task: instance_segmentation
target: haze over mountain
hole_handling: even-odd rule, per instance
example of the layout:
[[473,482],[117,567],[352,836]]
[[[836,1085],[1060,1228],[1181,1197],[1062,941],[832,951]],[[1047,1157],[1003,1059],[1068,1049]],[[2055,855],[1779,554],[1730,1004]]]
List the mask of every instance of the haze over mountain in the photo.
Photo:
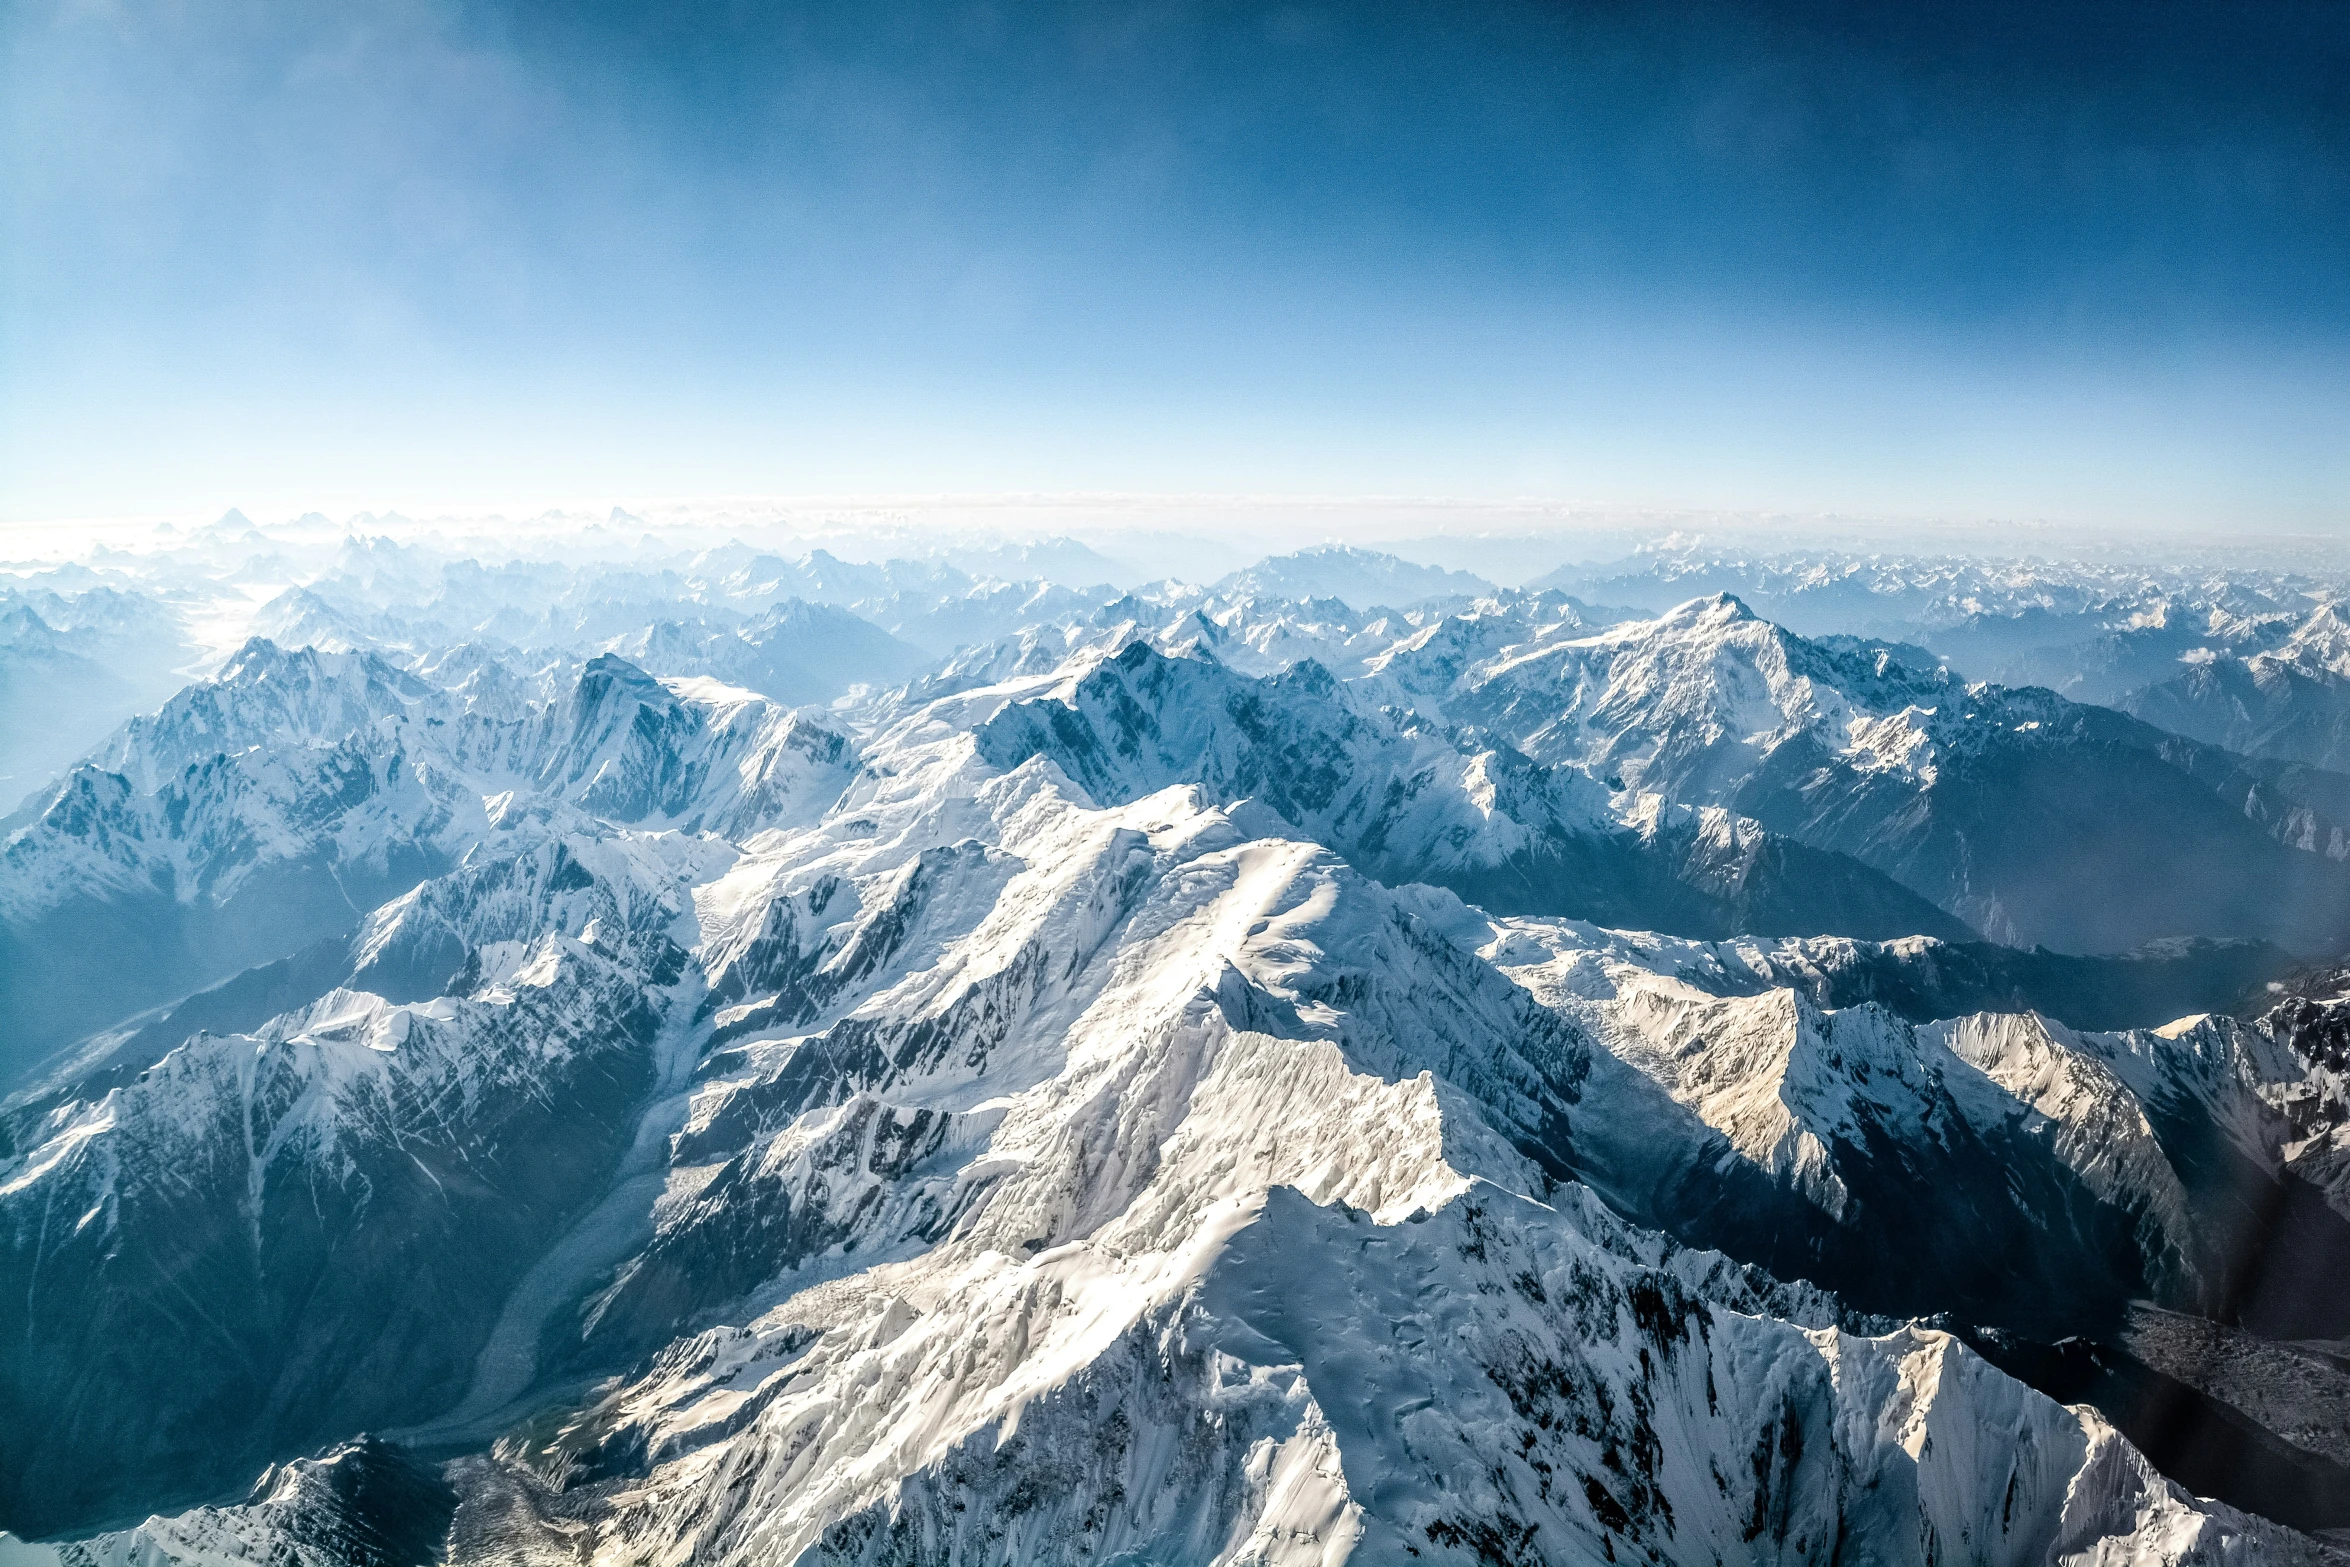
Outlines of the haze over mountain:
[[2350,264],[2350,7],[1542,0],[1183,2],[342,0],[331,6],[13,0],[0,24],[0,1567],[2346,1567],[2350,1552]]
[[1409,608],[1434,600],[1470,598],[1492,590],[1493,584],[1466,572],[1413,564],[1393,556],[1344,546],[1330,545],[1264,561],[1220,580],[1211,590],[1228,597],[1306,600],[1334,598],[1364,609],[1387,606]]
[[[1214,584],[1080,588],[774,546],[648,543],[591,563],[238,523],[217,541],[109,558],[86,579],[21,567],[22,591],[166,626],[155,648],[218,647],[204,675],[94,744],[10,817],[1,869],[0,1546],[31,1561],[810,1560],[1812,1560],[1823,1542],[1881,1561],[1982,1560],[2320,1561],[2349,1520],[2350,1450],[2329,1435],[2350,1321],[2327,1281],[2350,1263],[2350,1003],[2326,960],[2350,946],[2350,871],[2334,827],[2349,779],[2070,698],[1968,678],[1929,649],[1963,580],[1970,609],[2115,596],[2110,569],[1960,560],[1870,578],[1868,633],[1788,630],[1723,592],[1664,607],[1478,584],[1360,550],[1278,559]],[[2248,570],[2194,590],[2236,655],[2190,645],[2157,693],[2235,658],[2309,660],[2332,616],[2326,583]]]
[[1724,0],[1183,3],[17,0],[0,11],[0,1567],[2350,1567],[2350,114],[2350,7]]
[[[2175,934],[2264,937],[2317,956],[2350,941],[2350,909],[2338,863],[2349,853],[2350,777],[2260,764],[2043,691],[1969,683],[1912,647],[1795,638],[1725,594],[1590,636],[1501,653],[1437,686],[1448,713],[1506,735],[1539,761],[1571,761],[1673,800],[1733,808],[1805,843],[1858,857],[2002,941],[2109,952]],[[1388,663],[1389,677],[1413,685],[1407,653]]]

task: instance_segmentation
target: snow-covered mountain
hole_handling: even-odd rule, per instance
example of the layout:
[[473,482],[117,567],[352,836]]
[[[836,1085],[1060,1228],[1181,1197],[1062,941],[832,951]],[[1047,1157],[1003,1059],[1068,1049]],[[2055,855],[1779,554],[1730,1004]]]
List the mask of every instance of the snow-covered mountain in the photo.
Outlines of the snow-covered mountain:
[[609,655],[588,662],[552,700],[517,703],[462,664],[444,666],[460,685],[439,688],[370,654],[285,651],[255,640],[221,670],[130,725],[11,819],[0,861],[0,1081],[75,1035],[354,927],[369,908],[459,861],[522,814],[554,812],[739,835],[810,821],[837,797],[857,765],[844,738],[748,692],[698,676],[664,683]]
[[[1968,676],[2010,686],[2041,686],[2077,701],[2124,707],[2131,693],[2174,677],[2184,665],[2201,658],[2256,652],[2287,635],[2295,611],[2260,599],[2233,609],[2200,594],[2163,593],[2064,615],[2035,608],[2011,615],[1977,614],[1921,639]],[[2238,601],[2238,594],[2218,594],[2223,601]]]
[[178,616],[154,598],[98,585],[78,592],[0,587],[0,808],[31,793],[144,705],[163,701],[181,682],[171,671],[193,656]]
[[282,1562],[289,1567],[404,1567],[443,1558],[458,1498],[436,1467],[391,1444],[360,1437],[317,1456],[270,1466],[237,1504],[200,1507],[173,1517],[151,1517],[137,1527],[43,1548],[0,1538],[0,1551],[10,1563],[56,1564],[60,1567],[143,1567],[156,1563]]
[[715,628],[706,623],[665,621],[607,643],[606,649],[659,676],[703,675],[752,690],[788,707],[826,702],[860,685],[881,687],[899,684],[931,662],[925,654],[848,610],[792,599],[734,628]]
[[1115,653],[1138,641],[1170,656],[1209,660],[1240,674],[1268,677],[1310,659],[1342,679],[1360,678],[1393,648],[1445,620],[1440,610],[1360,611],[1335,598],[1303,599],[1223,594],[1163,583],[1147,593],[1126,594],[1102,603],[1060,608],[1048,616],[1026,621],[1011,633],[960,648],[907,688],[906,699],[913,703],[1018,678],[1050,674],[1082,652]]
[[2332,771],[2350,770],[2350,629],[2337,605],[2326,604],[2303,621],[2278,646],[2246,652],[2192,649],[2174,674],[2122,696],[2115,706],[2158,727],[2253,757],[2299,763]]
[[[2289,1007],[2254,1021],[2194,1016],[2153,1031],[2082,1032],[2035,1014],[1982,1013],[1923,1023],[1872,1003],[1824,1010],[1796,986],[1738,994],[1726,981],[1740,970],[1799,968],[1815,953],[1741,952],[1611,937],[1556,922],[1463,914],[1452,916],[1452,932],[1640,1069],[1775,1188],[1774,1203],[1674,1213],[1689,1192],[1618,1193],[1618,1203],[1688,1236],[1728,1244],[1781,1273],[1818,1280],[1875,1309],[1924,1314],[1935,1303],[1970,1320],[2036,1324],[2054,1336],[2100,1329],[2131,1299],[2154,1298],[2298,1339],[2350,1335],[2350,1313],[2319,1305],[2308,1281],[2350,1261],[2350,1196],[2341,1166],[2350,1111],[2342,1070]],[[2324,1195],[2322,1210],[2281,1222],[2297,1191]],[[1693,1126],[1681,1140],[1709,1161],[1719,1147]]]
[[248,626],[252,635],[281,647],[343,653],[369,649],[387,641],[399,639],[404,628],[379,616],[369,625],[360,617],[339,609],[317,593],[302,587],[291,587],[261,605]]
[[1970,684],[1914,648],[1798,637],[1724,596],[1691,601],[1660,617],[1504,651],[1457,674],[1435,696],[1450,717],[1490,727],[1540,761],[1571,762],[1672,802],[1726,807],[1810,847],[1847,853],[1999,940],[2078,951],[2119,951],[2166,936],[2263,937],[2314,954],[2350,938],[2350,884],[2337,863],[2350,851],[2350,778],[2239,757],[2048,692]]
[[1637,825],[1617,820],[1606,787],[1575,767],[1543,767],[1512,747],[1481,744],[1375,707],[1312,660],[1258,681],[1197,658],[1169,658],[1136,641],[1109,659],[1079,659],[1035,689],[988,687],[955,707],[1003,704],[973,727],[980,756],[1001,767],[1044,755],[1097,802],[1120,803],[1183,781],[1198,784],[1217,800],[1269,813],[1282,828],[1327,844],[1387,882],[1432,881],[1504,911],[1564,913],[1614,923],[1700,934],[1814,932],[1875,936],[1911,933],[1965,936],[1965,927],[1857,863],[1787,843],[1722,813],[1654,813]]
[[[1972,683],[1910,644],[1795,635],[1722,598],[1635,620],[1544,590],[1379,609],[1266,582],[1105,595],[975,581],[939,561],[871,565],[729,547],[639,564],[473,566],[376,544],[333,548],[318,601],[362,634],[346,648],[246,642],[11,818],[0,875],[6,1010],[25,1041],[0,1121],[0,1564],[557,1562],[1716,1562],[2321,1563],[2350,1475],[2299,1402],[2177,1350],[2201,1331],[2242,1363],[2350,1338],[2350,998],[2258,942],[2179,941],[2106,958],[1996,945],[1967,926],[2285,934],[2242,916],[2251,887],[2327,893],[2328,782],[2053,696]],[[836,633],[843,659],[909,643],[951,656],[863,693],[814,724],[732,659],[817,660]]]
[[338,988],[246,1035],[197,1035],[94,1101],[69,1094],[40,1097],[16,1113],[23,1153],[1,1190],[14,1275],[26,1283],[6,1307],[13,1352],[0,1382],[0,1423],[15,1432],[0,1508],[32,1525],[206,1495],[251,1476],[256,1461],[439,1409],[465,1390],[475,1350],[547,1237],[614,1173],[628,1149],[638,1105],[678,1064],[663,1022],[685,965],[666,939],[677,912],[650,888],[596,878],[597,854],[553,845],[409,894],[354,943],[354,970],[420,971],[385,957],[416,919],[440,915],[423,940],[446,936],[449,908],[473,915],[464,973],[434,975],[431,1000],[395,1005],[376,993]]
[[[2163,565],[2054,557],[1862,554],[1835,550],[1760,552],[1715,544],[1701,538],[1665,540],[1626,559],[1561,568],[1526,584],[1659,613],[1697,597],[1730,594],[1805,637],[1841,634],[1920,641],[1950,649],[1973,678],[2063,686],[2074,675],[2093,678],[2130,644],[2130,632],[2156,630],[2174,638],[2209,630],[2213,610],[2232,622],[2304,610],[2338,593],[2339,582],[2302,571],[2202,559]],[[1976,661],[2038,660],[2035,670],[1976,668]]]
[[1378,608],[1404,609],[1433,600],[1468,599],[1492,592],[1494,585],[1470,573],[1407,561],[1393,555],[1337,544],[1329,544],[1283,556],[1273,557],[1219,580],[1212,589],[1227,597],[1255,597],[1303,600],[1334,598],[1362,612]]
[[[124,1391],[181,1375],[174,1407],[253,1408],[253,1443],[422,1414],[416,1437],[481,1442],[525,1414],[533,1363],[593,1369],[657,1351],[640,1371],[524,1428],[500,1450],[533,1472],[602,1550],[710,1560],[891,1558],[951,1544],[984,1560],[1123,1551],[1181,1557],[1788,1552],[1834,1537],[1886,1560],[1950,1539],[2023,1561],[2101,1547],[2181,1560],[2188,1545],[2256,1559],[2286,1537],[2191,1500],[2094,1416],[2048,1403],[1942,1333],[1884,1326],[1829,1299],[1627,1225],[1592,1194],[1634,1190],[1671,1160],[1683,1101],[1566,1010],[1325,849],[1252,832],[1191,787],[1111,806],[1071,798],[1044,759],[990,766],[967,732],[906,739],[815,829],[704,863],[715,844],[620,833],[618,870],[540,849],[539,876],[492,889],[439,881],[378,917],[371,953],[434,906],[470,952],[450,995],[399,1005],[341,989],[245,1038],[194,1041],[94,1104],[67,1097],[45,1109],[0,1200],[60,1296],[154,1312],[148,1269],[204,1280],[211,1320],[44,1313],[38,1286],[17,1333],[74,1335],[32,1366],[117,1364]],[[613,1243],[610,1221],[515,1200],[523,1149],[616,1166],[680,1022],[704,1014],[717,1031],[639,1204],[651,1232],[600,1288],[574,1251]],[[172,1351],[242,1323],[274,1324],[274,1289],[303,1300],[309,1332],[403,1357],[403,1374],[304,1382],[319,1354],[274,1334],[246,1340],[255,1362]],[[151,1416],[55,1451],[126,1485],[180,1455]],[[391,1323],[418,1289],[457,1287],[442,1268],[399,1274],[408,1258],[462,1256],[463,1293],[436,1305],[427,1343]],[[435,1186],[456,1170],[496,1206],[496,1268],[449,1229],[476,1223]],[[438,1203],[423,1251],[322,1249],[320,1231],[407,1235],[411,1207]],[[479,1118],[513,1105],[570,1122],[497,1136]],[[599,1096],[561,1086],[600,1060],[636,1092]],[[577,1293],[515,1282],[513,1268],[547,1257]],[[45,1463],[8,1500],[14,1516],[60,1488]],[[69,1239],[36,1215],[87,1212]]]
[[21,605],[0,613],[0,711],[8,715],[0,736],[0,800],[20,796],[61,768],[137,706],[132,685],[97,661],[74,649],[73,639],[60,635],[29,608]]

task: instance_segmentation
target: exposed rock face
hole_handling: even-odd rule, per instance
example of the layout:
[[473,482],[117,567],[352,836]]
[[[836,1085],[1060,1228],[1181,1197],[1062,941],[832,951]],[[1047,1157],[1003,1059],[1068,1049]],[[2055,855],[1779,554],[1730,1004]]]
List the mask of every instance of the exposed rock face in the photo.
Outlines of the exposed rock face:
[[186,689],[157,715],[137,720],[12,819],[0,870],[0,1085],[10,1085],[47,1052],[87,1031],[300,950],[327,933],[352,930],[371,908],[451,866],[531,813],[743,835],[812,820],[836,799],[856,767],[846,739],[748,693],[689,678],[665,685],[615,657],[592,659],[551,701],[475,705],[476,689],[435,687],[368,654],[289,653],[255,640],[210,681]]
[[1096,800],[1118,804],[1181,781],[1196,782],[1220,802],[1248,802],[1389,882],[1430,881],[1505,912],[1564,913],[1618,925],[1714,936],[1742,931],[1967,937],[1972,932],[1917,896],[1840,854],[1806,849],[1720,811],[1661,813],[1631,824],[1613,816],[1606,788],[1578,768],[1535,765],[1517,750],[1445,733],[1372,707],[1310,660],[1261,681],[1136,643],[1031,697],[1004,705],[975,730],[981,757],[1000,767],[1044,755]]
[[2163,729],[2252,757],[2304,764],[2334,772],[2350,771],[2350,627],[2338,605],[2325,605],[2297,626],[2279,647],[2200,648],[2164,677],[2121,696],[2116,706]]
[[422,1567],[445,1559],[445,1544],[459,1497],[439,1468],[396,1446],[362,1437],[310,1458],[267,1468],[242,1503],[198,1508],[176,1516],[151,1518],[134,1529],[45,1548],[0,1540],[0,1557],[15,1567],[146,1567],[159,1563],[211,1564],[261,1561],[289,1567]]
[[[1662,1087],[1691,1119],[1681,1138],[1705,1176],[1654,1198],[1624,1192],[1681,1235],[1705,1237],[1777,1270],[1831,1284],[1874,1309],[2033,1325],[2055,1336],[2108,1330],[2129,1300],[2148,1296],[2301,1337],[2350,1334],[2350,1314],[2326,1306],[2311,1279],[2350,1258],[2350,1193],[2343,1186],[2340,1134],[2350,1119],[2350,1091],[2301,1008],[2288,1005],[2257,1021],[2197,1016],[2154,1030],[2087,1033],[2034,1014],[1980,1013],[1920,1024],[1872,1003],[1823,1011],[1806,998],[1802,954],[1616,938],[1553,923],[1430,910],[1434,917]],[[1726,1157],[1770,1178],[1772,1210],[1683,1211],[1675,1203],[1721,1201]],[[1798,988],[1734,991],[1754,969],[1792,977]]]
[[[407,1005],[340,988],[248,1035],[197,1035],[94,1101],[68,1095],[18,1111],[23,1154],[0,1184],[0,1241],[11,1280],[0,1323],[14,1349],[0,1369],[0,1515],[33,1530],[158,1501],[197,1499],[250,1474],[258,1462],[347,1433],[427,1417],[461,1397],[500,1306],[531,1261],[601,1187],[627,1146],[639,1107],[661,1071],[662,1030],[688,966],[639,887],[634,911],[557,847],[536,857],[553,872],[528,939],[506,939],[503,921],[484,920],[450,994]],[[517,878],[459,874],[471,887],[429,889],[454,902]]]
[[2118,952],[2164,936],[2261,937],[2306,953],[2335,951],[2350,934],[2350,888],[2337,863],[2350,849],[2350,779],[2243,758],[2044,691],[1969,684],[1913,650],[1836,638],[1810,642],[1758,617],[1733,597],[1686,603],[1654,621],[1620,623],[1594,635],[1505,651],[1456,676],[1440,695],[1448,715],[1491,727],[1543,762],[1575,761],[1673,803],[1723,806],[1814,848],[1838,851],[1882,872],[1998,941],[2078,952]]
[[[2350,1260],[2350,1107],[2331,1002],[2101,1034],[2015,1011],[1936,1017],[1935,996],[2044,979],[1966,948],[1805,934],[1723,941],[1609,930],[1543,910],[1476,907],[1439,885],[1511,869],[1531,845],[1603,842],[1638,874],[1610,895],[1697,899],[1730,922],[1822,884],[1899,913],[1882,877],[1717,808],[1638,814],[1592,774],[1388,710],[1312,663],[1263,680],[1141,644],[888,711],[856,745],[748,695],[595,658],[546,699],[483,703],[367,665],[309,663],[284,701],[202,697],[227,751],[137,736],[75,786],[153,802],[140,782],[354,751],[447,813],[424,833],[445,861],[297,956],[170,1014],[241,1020],[139,1057],[141,1031],[6,1106],[0,1195],[0,1524],[22,1535],[116,1527],[55,1548],[0,1540],[0,1561],[363,1561],[548,1559],[605,1562],[2293,1562],[2315,1547],[2168,1480],[2096,1410],[2046,1398],[1922,1316],[2053,1333],[2115,1319],[2137,1295],[2273,1332],[2333,1303],[2296,1273]],[[171,863],[249,877],[264,858],[170,835]],[[21,863],[118,840],[40,818]],[[291,840],[289,863],[332,865],[363,836]]]

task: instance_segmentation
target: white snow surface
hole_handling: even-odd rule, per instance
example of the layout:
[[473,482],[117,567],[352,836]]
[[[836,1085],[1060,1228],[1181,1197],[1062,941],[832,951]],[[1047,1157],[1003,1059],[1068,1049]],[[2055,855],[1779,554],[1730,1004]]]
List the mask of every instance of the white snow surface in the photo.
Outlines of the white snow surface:
[[288,652],[262,640],[248,643],[214,679],[190,686],[155,715],[134,720],[40,798],[0,845],[0,915],[23,923],[74,897],[135,897],[163,891],[180,902],[223,902],[259,869],[321,859],[331,867],[383,866],[401,855],[458,859],[520,811],[744,837],[770,827],[811,824],[837,799],[856,766],[846,739],[753,694],[696,676],[661,683],[617,658],[592,661],[546,700],[478,688],[479,668],[453,663],[454,687],[435,686],[368,653]]
[[[221,1127],[243,1117],[239,1158],[335,1160],[338,1141],[473,1095],[520,1091],[648,980],[657,940],[690,948],[717,1032],[676,1129],[647,1247],[599,1308],[621,1314],[653,1270],[721,1239],[766,1261],[641,1368],[500,1450],[516,1462],[638,1442],[644,1471],[601,1492],[581,1548],[596,1563],[949,1562],[1721,1562],[2250,1563],[2294,1560],[2294,1539],[2165,1481],[2092,1410],[2048,1401],[1936,1331],[1855,1322],[1834,1299],[1642,1230],[1539,1158],[1559,1131],[1622,1188],[1709,1136],[1833,1210],[1841,1198],[1829,1144],[1861,1115],[2039,1120],[2082,1179],[2142,1201],[2154,1227],[2186,1223],[2141,1106],[2187,1093],[2270,1168],[2291,1157],[2283,1111],[2342,1090],[2238,1024],[2087,1036],[2029,1017],[1911,1026],[1871,1007],[1825,1013],[1787,991],[1722,995],[1742,949],[1485,916],[1425,887],[1392,890],[1209,790],[1133,767],[1124,803],[1101,804],[1044,758],[991,766],[973,731],[1018,702],[1071,705],[1116,649],[1094,646],[1074,664],[946,696],[878,734],[864,752],[748,694],[598,660],[555,702],[484,715],[355,654],[307,656],[283,704],[193,698],[119,743],[59,797],[126,813],[209,766],[262,770],[353,745],[429,799],[398,830],[448,835],[461,867],[373,914],[354,949],[362,966],[443,934],[474,955],[463,993],[409,1006],[341,989],[244,1037],[199,1037],[99,1102],[70,1105],[0,1177],[0,1200],[105,1217],[178,1158],[219,1156]],[[1865,714],[1773,660],[1733,603],[1694,607],[1713,652],[1659,662],[1652,622],[1573,639],[1562,615],[1492,674],[1537,670],[1571,716],[1702,707],[1699,728],[1732,752],[1799,726],[1895,768],[1932,766],[1914,714]],[[251,1503],[197,1511],[59,1550],[0,1539],[0,1562],[310,1561]],[[56,805],[9,841],[11,889],[54,876],[143,875],[170,835],[91,837],[51,823]],[[1631,725],[1596,759],[1641,760]]]

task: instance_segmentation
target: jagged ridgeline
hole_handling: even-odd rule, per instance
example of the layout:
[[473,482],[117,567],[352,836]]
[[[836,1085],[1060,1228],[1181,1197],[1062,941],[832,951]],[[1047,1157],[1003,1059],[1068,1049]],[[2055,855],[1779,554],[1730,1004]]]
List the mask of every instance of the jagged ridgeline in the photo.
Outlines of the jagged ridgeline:
[[2176,603],[2161,622],[2120,584],[1918,572],[1890,583],[1682,562],[1516,591],[1358,551],[1309,552],[1204,588],[1119,590],[728,549],[663,569],[481,567],[371,544],[268,607],[267,630],[36,790],[8,823],[0,900],[0,1562],[1327,1563],[2319,1563],[2350,1520],[2350,1296],[2350,1006],[2326,960],[2350,938],[2349,794],[2302,723],[2282,750],[2164,715],[2172,670],[2131,711],[1969,679],[1929,642],[2059,657],[2059,632],[1987,627],[2001,590],[2044,617],[2077,601],[2076,661],[2110,672],[2143,629],[2295,665],[2290,703],[2322,681],[2323,604]]

